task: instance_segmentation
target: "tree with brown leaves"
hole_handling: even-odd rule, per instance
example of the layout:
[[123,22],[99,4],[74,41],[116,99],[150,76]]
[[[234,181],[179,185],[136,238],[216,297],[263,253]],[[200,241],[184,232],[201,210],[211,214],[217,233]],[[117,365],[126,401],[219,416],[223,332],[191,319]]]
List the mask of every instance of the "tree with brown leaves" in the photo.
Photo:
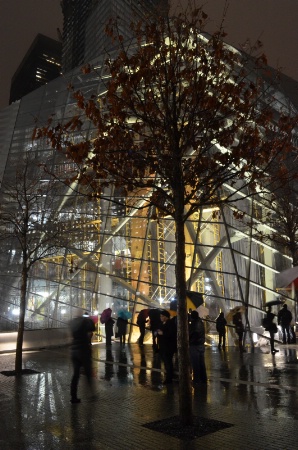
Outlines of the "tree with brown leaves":
[[[297,117],[288,117],[281,109],[277,115],[273,108],[274,100],[261,74],[266,61],[262,53],[256,56],[244,55],[224,43],[225,34],[222,29],[211,35],[204,32],[207,17],[202,8],[180,13],[173,17],[166,14],[131,25],[134,41],[128,45],[123,40],[117,23],[110,23],[106,30],[118,45],[116,53],[107,56],[100,68],[95,69],[88,65],[82,71],[99,77],[99,93],[87,99],[82,92],[74,92],[79,112],[67,123],[57,123],[53,117],[47,125],[36,130],[36,137],[46,136],[55,148],[77,163],[80,169],[75,176],[79,181],[89,184],[95,197],[104,197],[105,188],[112,185],[122,189],[123,197],[147,200],[141,207],[155,206],[156,217],[171,216],[175,222],[176,256],[175,270],[178,305],[178,343],[180,416],[183,424],[192,423],[191,377],[188,344],[188,327],[186,297],[185,254],[185,223],[202,207],[233,203],[241,198],[237,194],[253,196],[265,184],[271,164],[278,161],[281,169],[286,153],[292,150],[291,133]],[[140,207],[140,202],[129,200],[128,208]]]

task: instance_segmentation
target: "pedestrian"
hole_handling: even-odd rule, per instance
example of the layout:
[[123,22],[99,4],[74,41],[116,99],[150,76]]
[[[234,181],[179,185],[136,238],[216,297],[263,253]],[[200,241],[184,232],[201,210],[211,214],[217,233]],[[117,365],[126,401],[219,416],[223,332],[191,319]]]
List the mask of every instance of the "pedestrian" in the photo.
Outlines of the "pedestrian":
[[162,360],[164,364],[166,374],[165,379],[163,383],[168,384],[172,383],[174,374],[173,357],[177,349],[177,323],[175,318],[171,319],[169,311],[165,310],[161,310],[160,315],[161,327],[157,331],[158,342],[159,348],[159,353]]
[[271,353],[274,354],[277,352],[279,352],[279,350],[274,348],[274,339],[275,335],[277,332],[278,331],[276,323],[274,323],[274,320],[275,316],[271,311],[271,306],[269,306],[267,312],[266,317],[264,322],[265,330],[269,332],[270,336],[270,341]]
[[289,343],[287,344],[291,344],[290,325],[292,320],[292,316],[291,312],[287,309],[287,304],[284,304],[281,310],[279,311],[278,316],[278,324],[281,325],[283,337],[283,344]]
[[239,351],[242,353],[246,352],[243,346],[243,345],[244,325],[242,321],[242,317],[241,312],[237,312],[233,317],[233,323],[235,326],[235,331],[238,336],[238,343]]
[[71,403],[80,403],[80,400],[77,395],[78,386],[81,368],[83,368],[90,390],[93,391],[92,378],[92,348],[91,341],[93,333],[95,330],[95,324],[86,312],[82,316],[82,311],[80,311],[77,316],[70,323],[70,329],[72,337],[71,350],[71,359],[73,367],[73,375],[72,375],[70,391],[71,395]]
[[138,328],[139,326],[140,335],[138,339],[138,344],[141,346],[143,346],[145,333],[146,331],[146,324],[148,321],[147,316],[148,318],[148,309],[144,309],[140,311],[138,315],[137,322]]
[[150,322],[150,328],[152,335],[152,342],[153,352],[158,353],[159,351],[157,334],[157,330],[161,328],[162,324],[161,320],[160,319],[160,310],[155,308],[151,308],[153,309],[150,309],[148,314]]
[[219,335],[219,342],[218,347],[220,350],[221,346],[223,350],[225,350],[226,340],[226,326],[227,322],[224,316],[224,314],[225,313],[221,312],[220,313],[216,319],[216,329]]
[[117,328],[117,336],[119,337],[120,341],[120,346],[123,347],[125,346],[126,340],[127,328],[128,320],[118,316],[116,324]]
[[190,313],[191,319],[189,326],[189,341],[190,357],[192,368],[193,383],[200,383],[207,384],[207,376],[205,362],[205,328],[203,322],[199,316],[198,311],[194,310]]
[[115,321],[110,317],[105,323],[105,328],[106,342],[106,346],[111,346],[112,344],[112,343],[111,339],[114,334],[113,329]]

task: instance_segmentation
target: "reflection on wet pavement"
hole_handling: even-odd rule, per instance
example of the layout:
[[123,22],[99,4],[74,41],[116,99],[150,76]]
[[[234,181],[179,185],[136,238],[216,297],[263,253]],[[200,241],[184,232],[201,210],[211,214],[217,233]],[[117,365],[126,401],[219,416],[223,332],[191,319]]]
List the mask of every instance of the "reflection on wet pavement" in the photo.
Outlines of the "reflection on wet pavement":
[[[114,343],[109,348],[102,344],[93,345],[93,374],[99,395],[99,401],[94,401],[90,398],[82,376],[79,388],[83,401],[79,406],[69,407],[69,386],[72,369],[69,358],[68,349],[56,349],[39,352],[24,353],[24,368],[36,370],[41,373],[19,378],[1,376],[1,385],[0,412],[2,423],[0,434],[0,444],[6,440],[5,429],[11,430],[13,424],[14,433],[10,437],[10,448],[39,449],[47,448],[58,449],[63,435],[63,441],[69,443],[71,448],[82,448],[88,432],[88,449],[107,448],[98,446],[98,433],[104,433],[104,423],[102,429],[98,429],[98,417],[111,414],[108,403],[101,400],[106,396],[118,403],[130,420],[129,414],[134,414],[141,420],[146,421],[148,416],[145,405],[148,392],[152,390],[150,413],[158,418],[159,411],[177,411],[178,399],[178,381],[167,387],[161,384],[164,377],[162,364],[158,353],[153,352],[151,345],[147,344],[140,348],[137,344],[128,344],[122,349],[118,343]],[[298,373],[297,346],[280,346],[280,352],[273,356],[258,349],[253,353],[248,352],[242,355],[234,348],[229,348],[224,352],[212,347],[206,347],[207,386],[193,386],[194,411],[202,415],[210,414],[210,407],[236,415],[246,414],[261,421],[265,420],[298,419],[297,402],[298,382]],[[1,355],[1,370],[11,367],[12,355]],[[18,447],[18,442],[24,442],[24,447]],[[117,422],[120,428],[126,424]],[[78,443],[77,447],[71,447],[74,442]]]
[[[281,347],[280,352],[274,356],[269,353],[264,353],[257,349],[252,353],[241,354],[234,348],[228,348],[226,352],[221,352],[216,348],[207,347],[206,352],[206,362],[208,377],[208,384],[205,394],[207,404],[216,404],[231,407],[236,410],[240,409],[253,410],[255,414],[266,415],[273,415],[298,419],[298,413],[294,405],[297,399],[298,364],[296,348]],[[98,369],[100,374],[104,367],[105,373],[104,379],[120,383],[131,382],[148,389],[163,390],[166,388],[162,385],[163,373],[163,367],[158,353],[154,353],[150,345],[144,345],[143,347],[133,344],[121,351],[116,344],[112,344],[115,346],[106,351],[106,362],[104,366],[99,362]],[[95,360],[103,361],[104,352],[99,346],[96,350]],[[177,391],[177,382],[172,385]],[[199,387],[201,395],[205,390]],[[198,391],[197,386],[193,394]]]

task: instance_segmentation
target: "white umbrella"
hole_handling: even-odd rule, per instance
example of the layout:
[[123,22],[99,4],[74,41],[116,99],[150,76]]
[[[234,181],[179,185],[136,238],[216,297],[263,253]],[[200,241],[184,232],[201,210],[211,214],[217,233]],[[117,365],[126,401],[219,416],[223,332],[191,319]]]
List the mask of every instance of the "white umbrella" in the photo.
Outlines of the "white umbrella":
[[207,317],[209,313],[209,309],[204,306],[205,305],[201,305],[195,310],[197,310],[200,318],[206,318],[206,315]]
[[279,288],[285,288],[289,286],[292,282],[298,278],[298,265],[294,267],[283,271],[278,274],[276,274],[276,287]]

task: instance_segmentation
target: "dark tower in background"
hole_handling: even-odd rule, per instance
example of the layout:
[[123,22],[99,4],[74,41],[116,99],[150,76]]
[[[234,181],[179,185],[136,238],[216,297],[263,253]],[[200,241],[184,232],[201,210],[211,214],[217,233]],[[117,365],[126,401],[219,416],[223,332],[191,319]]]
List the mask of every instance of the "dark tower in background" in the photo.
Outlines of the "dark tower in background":
[[94,0],[62,0],[61,4],[63,16],[63,28],[62,39],[63,43],[62,54],[62,69],[64,73],[78,66],[84,62],[85,48],[85,34],[87,17],[91,13]]
[[64,73],[101,55],[104,51],[112,49],[112,43],[109,37],[106,37],[105,28],[110,18],[118,18],[121,33],[125,39],[128,39],[130,34],[129,26],[131,21],[142,17],[147,14],[152,14],[155,9],[159,11],[168,4],[168,0],[62,0],[61,4],[63,15],[63,40],[62,63],[62,69]]
[[62,43],[39,33],[34,40],[18,68],[13,77],[12,77],[9,103],[11,103],[18,100],[27,94],[61,75],[61,63]]

